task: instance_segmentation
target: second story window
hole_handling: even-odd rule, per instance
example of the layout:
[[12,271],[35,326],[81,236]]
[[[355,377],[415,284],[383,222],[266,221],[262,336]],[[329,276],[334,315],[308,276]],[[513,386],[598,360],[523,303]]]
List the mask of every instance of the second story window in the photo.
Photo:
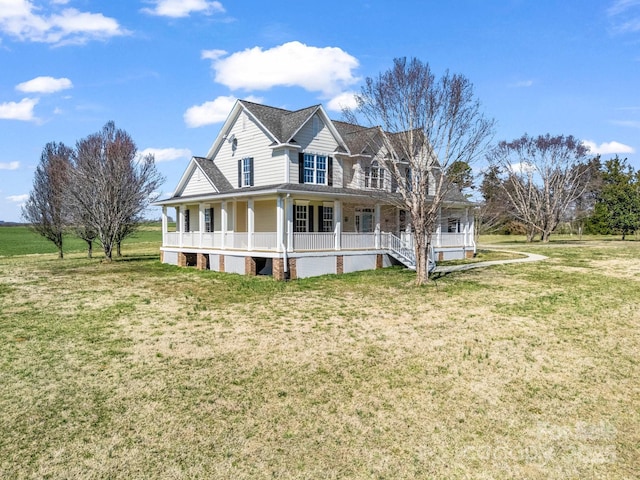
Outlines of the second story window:
[[332,158],[322,154],[300,153],[299,162],[299,183],[323,185],[327,185],[332,186],[332,167],[333,165]]
[[365,188],[381,189],[385,189],[385,173],[384,168],[381,167],[378,162],[374,160],[371,162],[370,166],[365,169]]
[[321,184],[326,184],[326,169],[327,161],[325,156],[304,153],[304,183]]
[[252,157],[246,157],[238,160],[238,187],[246,187],[254,185],[254,163]]

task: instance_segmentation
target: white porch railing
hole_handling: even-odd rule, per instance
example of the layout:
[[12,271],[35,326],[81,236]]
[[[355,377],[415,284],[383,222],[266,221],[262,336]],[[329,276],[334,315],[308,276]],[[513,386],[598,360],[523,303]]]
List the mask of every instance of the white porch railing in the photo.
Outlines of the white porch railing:
[[341,247],[344,249],[373,249],[377,246],[375,240],[376,234],[374,233],[344,233],[343,231],[341,238]]
[[293,240],[293,247],[294,251],[305,250],[331,250],[335,249],[335,235],[332,231],[328,233],[294,233]]
[[277,232],[257,232],[253,234],[253,249],[260,250],[277,250]]
[[440,233],[440,236],[436,235],[434,239],[434,244],[437,246],[447,247],[456,246],[465,246],[465,233]]
[[[183,232],[165,232],[163,236],[165,246],[249,250],[249,234],[245,232]],[[376,247],[376,233],[362,233],[342,232],[340,239],[340,248],[347,250],[387,249],[398,246],[389,244],[389,234],[383,232],[379,233],[379,245]],[[313,251],[336,250],[336,234],[332,232],[316,232],[314,233],[294,233],[292,251]],[[463,247],[474,247],[473,234],[457,233],[434,233],[432,239],[434,248]],[[254,232],[252,236],[252,250],[263,250],[278,251],[277,232]],[[402,242],[403,248],[413,248],[413,235],[403,231],[398,239]]]

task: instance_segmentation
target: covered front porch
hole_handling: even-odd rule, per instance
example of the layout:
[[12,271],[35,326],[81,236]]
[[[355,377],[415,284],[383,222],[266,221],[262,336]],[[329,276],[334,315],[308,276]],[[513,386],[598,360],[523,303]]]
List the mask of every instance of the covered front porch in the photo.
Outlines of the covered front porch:
[[[163,206],[162,215],[163,248],[216,251],[239,251],[257,255],[262,252],[272,255],[302,252],[387,250],[401,241],[405,248],[412,248],[413,240],[405,212],[391,205],[375,203],[368,199],[356,202],[340,199],[327,200],[323,198],[308,196],[301,198],[290,195],[280,195],[273,197],[239,198],[217,201],[203,201],[192,203],[185,199],[179,203]],[[451,207],[441,210],[436,230],[433,234],[433,248],[440,259],[463,258],[475,252],[473,216],[467,207]],[[169,209],[175,209],[175,227],[169,228]]]

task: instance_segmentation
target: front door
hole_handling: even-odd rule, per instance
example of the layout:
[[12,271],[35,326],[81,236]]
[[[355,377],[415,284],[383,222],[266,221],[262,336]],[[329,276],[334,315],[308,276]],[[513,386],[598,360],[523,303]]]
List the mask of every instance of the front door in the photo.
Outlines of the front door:
[[370,233],[374,232],[374,210],[371,208],[357,208],[355,214],[355,227],[357,233]]

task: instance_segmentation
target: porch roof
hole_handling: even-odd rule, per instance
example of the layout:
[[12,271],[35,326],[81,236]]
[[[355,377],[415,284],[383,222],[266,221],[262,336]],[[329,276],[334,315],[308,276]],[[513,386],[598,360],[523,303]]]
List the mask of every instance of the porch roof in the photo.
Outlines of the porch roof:
[[[400,194],[380,191],[336,187],[323,185],[283,183],[264,186],[259,186],[236,188],[209,194],[185,196],[176,196],[154,202],[155,206],[167,206],[187,203],[234,199],[245,197],[253,197],[283,194],[306,194],[329,199],[334,198],[343,200],[349,198],[360,201],[366,200],[386,203],[397,204],[400,199]],[[457,192],[449,192],[445,201],[445,206],[469,206],[474,204]]]

